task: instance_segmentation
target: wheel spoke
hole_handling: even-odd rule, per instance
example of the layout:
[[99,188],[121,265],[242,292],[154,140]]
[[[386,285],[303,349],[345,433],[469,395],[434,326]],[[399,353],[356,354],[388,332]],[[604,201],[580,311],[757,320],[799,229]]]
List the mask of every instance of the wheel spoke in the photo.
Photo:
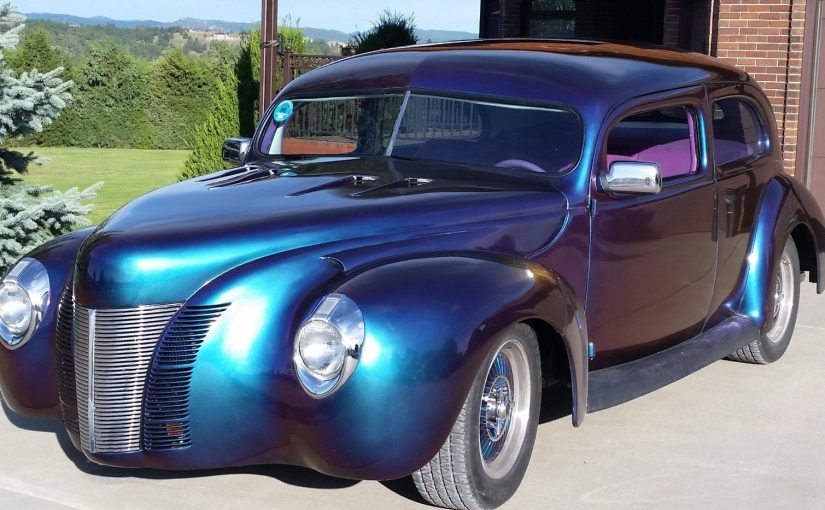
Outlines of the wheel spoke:
[[526,430],[526,417],[529,413],[529,366],[523,349],[515,340],[504,344],[494,357],[487,375],[481,398],[479,418],[479,442],[482,464],[487,472],[494,477],[506,474],[514,463]]

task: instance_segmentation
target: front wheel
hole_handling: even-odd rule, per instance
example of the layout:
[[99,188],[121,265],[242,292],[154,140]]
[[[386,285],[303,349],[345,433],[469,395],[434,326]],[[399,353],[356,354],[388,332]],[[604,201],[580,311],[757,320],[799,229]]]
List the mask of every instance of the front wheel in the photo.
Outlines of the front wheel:
[[766,324],[757,340],[731,354],[728,358],[737,361],[760,364],[766,364],[771,363],[779,359],[787,349],[793,333],[798,311],[800,287],[800,267],[798,251],[792,238],[788,238],[779,260],[777,270],[770,288],[772,308]]
[[423,497],[433,505],[455,509],[479,510],[496,508],[505,502],[515,493],[526,471],[535,441],[541,397],[540,374],[540,356],[535,331],[525,324],[517,324],[506,331],[494,345],[480,371],[447,440],[432,460],[412,475],[415,485]]

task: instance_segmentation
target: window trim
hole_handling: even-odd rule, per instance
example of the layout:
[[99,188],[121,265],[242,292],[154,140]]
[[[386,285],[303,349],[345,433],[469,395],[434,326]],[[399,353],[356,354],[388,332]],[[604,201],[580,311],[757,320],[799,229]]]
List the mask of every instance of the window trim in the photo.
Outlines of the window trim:
[[[750,166],[759,161],[771,155],[773,151],[773,141],[771,135],[770,130],[765,127],[770,125],[766,123],[762,109],[751,97],[742,93],[737,93],[713,98],[709,104],[711,119],[709,128],[710,134],[709,141],[713,151],[713,166],[719,171],[723,173],[728,172],[739,167]],[[721,164],[717,164],[716,151],[716,132],[714,124],[713,113],[717,102],[731,99],[739,100],[749,106],[755,115],[761,131],[762,144],[762,149],[760,153],[741,158]]]

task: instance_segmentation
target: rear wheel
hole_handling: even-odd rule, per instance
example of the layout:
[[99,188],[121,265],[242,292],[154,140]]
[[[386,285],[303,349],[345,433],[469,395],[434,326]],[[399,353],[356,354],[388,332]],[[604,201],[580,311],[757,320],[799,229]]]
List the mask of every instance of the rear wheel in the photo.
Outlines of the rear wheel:
[[418,491],[430,504],[447,508],[474,510],[490,509],[500,506],[515,493],[526,471],[535,441],[541,396],[539,350],[535,332],[525,324],[518,324],[506,331],[495,344],[481,369],[447,440],[432,460],[412,475]]
[[767,364],[778,360],[786,351],[793,333],[798,311],[800,283],[799,255],[793,239],[789,238],[786,243],[779,260],[778,267],[771,288],[773,305],[771,309],[772,313],[762,331],[759,339],[729,355],[729,359],[737,361],[760,364]]

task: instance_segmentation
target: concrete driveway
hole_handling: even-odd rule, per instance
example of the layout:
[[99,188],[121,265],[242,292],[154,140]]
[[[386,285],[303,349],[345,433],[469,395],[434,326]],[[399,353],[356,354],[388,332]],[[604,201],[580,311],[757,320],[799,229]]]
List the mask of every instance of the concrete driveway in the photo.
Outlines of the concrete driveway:
[[[540,425],[534,457],[519,492],[504,509],[554,508],[559,509],[825,509],[825,408],[822,397],[825,386],[825,296],[816,296],[812,285],[805,284],[796,332],[787,354],[777,364],[762,367],[722,361],[655,393],[619,407],[588,416],[580,429],[573,429],[567,414]],[[7,411],[0,415],[0,509],[234,509],[318,508],[329,509],[423,509],[409,480],[388,483],[347,481],[323,476],[307,470],[280,466],[188,473],[119,470],[91,465],[73,449],[57,423],[16,418]]]

